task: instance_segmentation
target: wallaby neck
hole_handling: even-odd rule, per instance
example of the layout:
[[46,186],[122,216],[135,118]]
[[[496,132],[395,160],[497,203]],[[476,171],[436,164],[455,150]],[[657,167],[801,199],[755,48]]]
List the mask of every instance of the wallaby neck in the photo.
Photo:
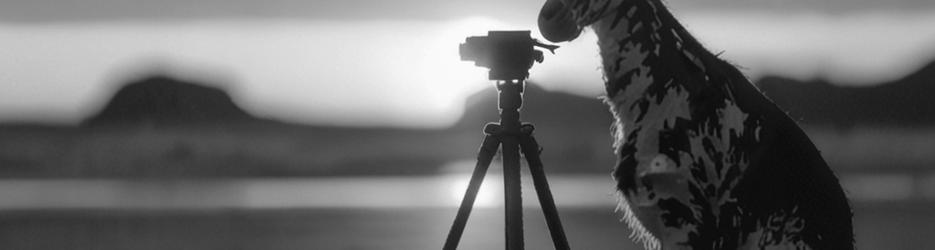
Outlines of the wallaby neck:
[[[680,85],[690,92],[694,92],[711,84],[707,77],[708,71],[717,69],[719,60],[709,60],[716,57],[705,49],[674,17],[660,0],[643,0],[639,1],[627,1],[615,6],[616,11],[611,11],[592,25],[598,38],[605,75],[607,95],[611,97],[617,95],[619,91],[638,92],[625,94],[632,95],[665,91],[657,88],[670,87],[674,84]],[[646,89],[639,87],[626,90],[630,86],[638,86],[641,82],[652,83],[659,86]]]

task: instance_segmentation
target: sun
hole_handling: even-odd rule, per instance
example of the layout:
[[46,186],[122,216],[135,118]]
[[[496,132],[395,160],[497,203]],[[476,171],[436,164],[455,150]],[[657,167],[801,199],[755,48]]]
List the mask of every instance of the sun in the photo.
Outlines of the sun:
[[508,25],[490,18],[482,17],[473,17],[440,24],[431,34],[426,34],[427,41],[422,44],[414,72],[419,73],[418,84],[428,89],[428,98],[434,98],[430,103],[439,105],[438,109],[449,110],[458,105],[462,105],[465,97],[485,87],[491,87],[487,84],[487,69],[474,66],[472,62],[460,61],[459,44],[464,43],[466,37],[486,35],[488,30],[506,29],[510,28]]

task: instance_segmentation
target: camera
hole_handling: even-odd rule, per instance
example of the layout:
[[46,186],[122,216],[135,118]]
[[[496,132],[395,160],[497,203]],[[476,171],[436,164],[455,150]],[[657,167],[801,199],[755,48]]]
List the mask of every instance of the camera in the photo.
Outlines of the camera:
[[465,43],[460,44],[459,49],[460,56],[462,61],[472,61],[478,66],[490,69],[488,79],[493,80],[525,80],[528,76],[528,71],[532,66],[534,62],[542,62],[544,58],[542,51],[536,50],[535,47],[541,47],[553,52],[559,46],[543,44],[531,37],[531,31],[488,31],[487,36],[477,36],[467,37]]

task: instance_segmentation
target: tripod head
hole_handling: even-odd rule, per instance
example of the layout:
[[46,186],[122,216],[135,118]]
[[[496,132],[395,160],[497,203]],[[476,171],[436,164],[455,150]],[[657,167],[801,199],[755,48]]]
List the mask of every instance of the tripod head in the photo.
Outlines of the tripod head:
[[558,46],[544,44],[532,38],[529,30],[523,31],[488,31],[488,36],[479,36],[467,37],[465,43],[460,44],[459,50],[462,61],[474,61],[476,66],[484,67],[489,69],[489,80],[508,81],[522,81],[528,77],[528,71],[532,66],[534,62],[542,62],[544,58],[542,51],[536,50],[535,46],[547,49],[553,53]]

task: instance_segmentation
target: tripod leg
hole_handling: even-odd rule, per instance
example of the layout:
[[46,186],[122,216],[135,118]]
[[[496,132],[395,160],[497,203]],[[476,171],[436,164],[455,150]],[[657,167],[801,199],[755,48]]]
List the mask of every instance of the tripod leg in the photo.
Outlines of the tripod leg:
[[520,146],[517,136],[504,136],[502,142],[503,163],[505,198],[505,226],[506,250],[524,250],[524,243],[522,205],[520,152]]
[[550,188],[546,178],[543,165],[539,156],[540,152],[540,148],[534,137],[531,134],[531,128],[528,134],[520,135],[520,144],[529,166],[531,174],[540,204],[542,208],[553,242],[555,249],[560,250],[566,250],[570,249],[566,236],[564,232]]
[[453,250],[457,248],[465,227],[466,223],[471,211],[480,187],[491,162],[496,153],[500,143],[498,138],[491,135],[487,135],[484,140],[482,145],[478,153],[476,165],[463,199],[453,224],[449,232],[443,250]]

